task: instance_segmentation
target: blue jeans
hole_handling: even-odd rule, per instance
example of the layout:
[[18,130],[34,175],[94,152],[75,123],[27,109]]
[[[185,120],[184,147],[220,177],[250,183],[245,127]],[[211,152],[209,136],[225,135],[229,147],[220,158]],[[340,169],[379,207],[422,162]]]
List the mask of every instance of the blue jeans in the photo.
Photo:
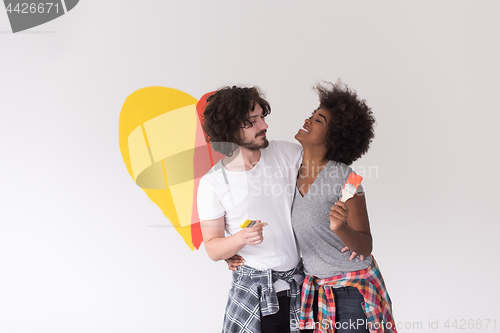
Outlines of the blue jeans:
[[[361,306],[364,299],[356,287],[341,287],[333,289],[335,300],[335,307],[336,311],[335,320],[335,333],[369,333],[366,316]],[[316,291],[313,306],[314,316],[314,320],[318,328],[324,328],[326,324],[331,326],[333,322],[321,323],[317,323],[318,301],[318,294]],[[312,333],[314,330],[302,330],[301,332],[308,333]]]

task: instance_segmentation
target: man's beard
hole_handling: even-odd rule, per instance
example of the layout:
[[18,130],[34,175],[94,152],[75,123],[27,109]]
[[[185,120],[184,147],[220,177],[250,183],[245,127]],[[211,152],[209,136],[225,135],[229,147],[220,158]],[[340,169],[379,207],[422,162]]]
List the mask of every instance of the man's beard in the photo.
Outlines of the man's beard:
[[[262,138],[264,139],[263,142],[259,143],[255,142],[256,141],[244,142],[240,142],[238,145],[241,147],[243,147],[249,150],[257,150],[262,149],[268,147],[269,143],[269,142],[266,137]],[[257,133],[256,137],[262,134],[263,134],[267,133],[265,131]]]

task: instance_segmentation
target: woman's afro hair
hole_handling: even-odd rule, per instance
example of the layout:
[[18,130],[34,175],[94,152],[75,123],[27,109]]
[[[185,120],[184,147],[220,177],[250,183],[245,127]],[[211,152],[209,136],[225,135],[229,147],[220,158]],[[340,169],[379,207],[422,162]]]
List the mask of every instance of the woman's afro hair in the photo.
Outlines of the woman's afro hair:
[[328,83],[318,84],[315,88],[319,94],[320,104],[318,109],[324,108],[329,110],[331,117],[327,134],[326,143],[328,151],[326,157],[330,160],[334,160],[349,165],[359,158],[368,151],[370,144],[374,137],[374,127],[375,119],[371,110],[366,104],[364,100],[359,99],[356,92],[350,89],[339,80],[336,84]]

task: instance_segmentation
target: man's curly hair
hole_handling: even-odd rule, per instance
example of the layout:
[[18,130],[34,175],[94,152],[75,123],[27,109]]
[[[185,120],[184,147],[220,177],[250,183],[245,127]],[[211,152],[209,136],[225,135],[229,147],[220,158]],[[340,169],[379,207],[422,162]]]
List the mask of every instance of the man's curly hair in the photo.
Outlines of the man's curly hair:
[[240,128],[247,128],[253,126],[248,117],[249,111],[254,109],[257,103],[262,107],[264,117],[270,114],[271,110],[269,103],[263,97],[258,87],[247,87],[227,86],[220,89],[207,98],[207,104],[203,114],[203,129],[207,137],[207,142],[210,142],[215,150],[227,156],[231,156],[234,151],[240,143],[238,133]]
[[336,84],[331,83],[319,84],[314,88],[318,91],[320,102],[319,109],[324,108],[330,111],[331,118],[326,138],[327,153],[326,158],[330,160],[334,160],[349,165],[366,153],[374,137],[374,127],[375,119],[371,110],[366,104],[364,100],[359,99],[356,92],[350,89],[339,80]]

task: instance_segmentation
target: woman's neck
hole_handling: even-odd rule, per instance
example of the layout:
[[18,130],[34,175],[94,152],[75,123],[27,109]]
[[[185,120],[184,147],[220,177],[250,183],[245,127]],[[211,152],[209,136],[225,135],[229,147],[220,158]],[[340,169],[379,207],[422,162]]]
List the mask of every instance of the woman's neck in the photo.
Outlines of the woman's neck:
[[[309,182],[313,182],[323,167],[327,164],[328,160],[326,157],[326,151],[314,150],[309,149],[304,146],[304,152],[302,164],[299,171],[299,175],[302,180],[309,179]],[[301,182],[300,178],[298,183],[302,183]],[[301,190],[303,194],[307,191],[304,192]]]
[[304,151],[302,165],[308,168],[311,167],[316,167],[321,166],[326,160],[327,162],[326,154],[326,150],[308,149],[310,148],[304,147],[303,148]]

